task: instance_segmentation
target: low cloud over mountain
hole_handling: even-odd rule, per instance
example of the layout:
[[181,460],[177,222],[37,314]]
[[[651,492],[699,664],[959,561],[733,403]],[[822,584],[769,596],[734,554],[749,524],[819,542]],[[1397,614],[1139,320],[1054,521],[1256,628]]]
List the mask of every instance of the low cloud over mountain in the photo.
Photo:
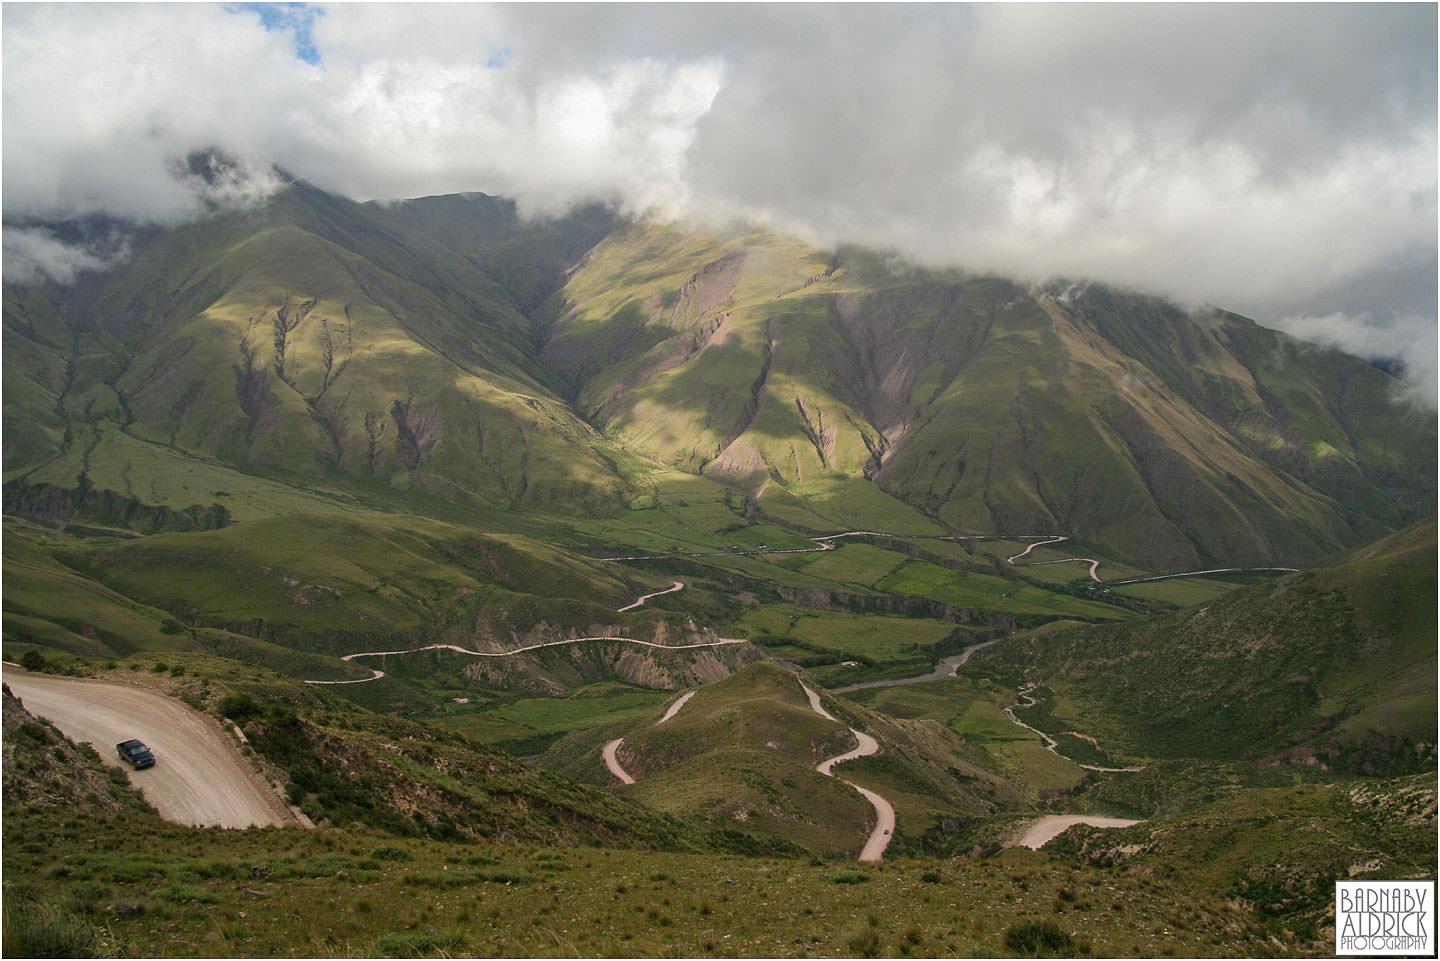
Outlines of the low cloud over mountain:
[[[4,9],[4,211],[9,222],[97,215],[171,223],[197,215],[216,200],[183,167],[193,151],[217,148],[238,162],[229,200],[263,194],[271,165],[362,200],[475,190],[514,197],[527,214],[553,214],[587,198],[704,221],[757,220],[825,244],[845,240],[890,247],[925,264],[956,263],[1028,279],[1089,276],[1235,309],[1303,335],[1406,360],[1409,378],[1433,396],[1435,378],[1436,140],[1436,9],[1427,5],[1063,5],[645,5],[86,6],[12,5]],[[31,236],[7,242],[7,274],[54,265],[58,277],[90,265],[82,253],[60,254]]]

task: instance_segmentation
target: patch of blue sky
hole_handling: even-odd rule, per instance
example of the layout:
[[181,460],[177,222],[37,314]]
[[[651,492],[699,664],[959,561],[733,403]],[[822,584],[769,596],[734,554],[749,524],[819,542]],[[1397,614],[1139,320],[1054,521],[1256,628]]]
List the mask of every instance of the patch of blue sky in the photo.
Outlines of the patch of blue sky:
[[314,4],[298,2],[235,2],[225,4],[225,9],[232,14],[256,14],[263,28],[270,31],[289,31],[293,32],[295,56],[299,59],[314,66],[321,66],[321,58],[312,38],[312,27],[317,17],[324,15],[324,8]]

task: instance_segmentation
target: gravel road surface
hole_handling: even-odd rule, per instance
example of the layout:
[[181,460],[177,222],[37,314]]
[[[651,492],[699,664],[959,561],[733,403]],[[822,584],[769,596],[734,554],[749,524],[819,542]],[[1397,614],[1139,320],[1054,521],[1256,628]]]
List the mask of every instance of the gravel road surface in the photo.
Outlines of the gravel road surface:
[[[90,742],[105,763],[120,767],[162,817],[175,823],[233,828],[256,826],[296,826],[301,823],[239,750],[233,737],[214,719],[173,698],[143,688],[92,680],[31,673],[6,665],[3,680],[31,714],[47,718],[74,743]],[[154,767],[137,771],[118,759],[115,744],[133,738],[143,740],[158,758]]]
[[1052,815],[1044,817],[1029,825],[1011,846],[1022,846],[1037,850],[1072,826],[1083,824],[1100,828],[1117,828],[1128,827],[1141,822],[1131,819],[1084,815]]

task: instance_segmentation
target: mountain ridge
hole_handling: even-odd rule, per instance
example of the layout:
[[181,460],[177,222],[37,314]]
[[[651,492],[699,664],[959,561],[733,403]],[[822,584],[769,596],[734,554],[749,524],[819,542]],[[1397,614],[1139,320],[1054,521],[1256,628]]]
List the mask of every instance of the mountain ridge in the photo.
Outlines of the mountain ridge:
[[1032,286],[956,271],[901,269],[858,247],[825,252],[762,231],[723,237],[583,209],[554,222],[523,224],[506,201],[475,194],[361,205],[295,181],[257,209],[136,235],[129,261],[68,287],[5,285],[7,389],[6,479],[113,490],[151,507],[205,505],[173,490],[174,458],[301,482],[328,495],[433,498],[467,511],[506,504],[584,513],[625,512],[658,467],[691,472],[742,492],[761,514],[795,500],[818,507],[872,487],[954,533],[1055,529],[1117,556],[1166,570],[1212,562],[1304,564],[1404,525],[1434,500],[1433,417],[1391,403],[1398,381],[1352,357],[1300,343],[1222,310],[1192,316],[1163,301],[1086,282]]

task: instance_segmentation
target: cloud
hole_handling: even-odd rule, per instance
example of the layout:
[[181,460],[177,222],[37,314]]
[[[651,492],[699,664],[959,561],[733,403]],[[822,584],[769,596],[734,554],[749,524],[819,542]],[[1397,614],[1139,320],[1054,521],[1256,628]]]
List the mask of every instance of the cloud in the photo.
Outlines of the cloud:
[[[333,6],[8,4],[4,8],[4,206],[7,219],[102,214],[170,223],[197,214],[217,199],[173,172],[193,150],[221,147],[260,193],[268,163],[361,200],[476,190],[513,197],[526,213],[549,214],[592,197],[675,216],[761,222],[824,243],[850,241],[893,248],[911,259],[1036,279],[1084,276],[1234,309],[1274,325],[1282,318],[1338,317],[1330,326],[1405,350],[1436,317],[1436,10],[1432,5],[1170,4],[644,4],[338,4]],[[1433,381],[1434,365],[1407,349],[1412,376]]]
[[1436,407],[1438,389],[1435,361],[1440,344],[1434,319],[1416,315],[1393,316],[1380,322],[1370,314],[1353,315],[1337,312],[1324,315],[1301,315],[1278,318],[1271,326],[1304,340],[1335,347],[1353,355],[1372,360],[1395,359],[1403,363],[1405,378],[1420,395],[1419,399],[1432,409]]
[[116,238],[110,238],[107,250],[96,250],[81,244],[68,243],[58,238],[50,231],[38,228],[6,228],[3,236],[4,282],[27,284],[46,279],[68,285],[80,272],[105,270],[126,256],[123,242]]

